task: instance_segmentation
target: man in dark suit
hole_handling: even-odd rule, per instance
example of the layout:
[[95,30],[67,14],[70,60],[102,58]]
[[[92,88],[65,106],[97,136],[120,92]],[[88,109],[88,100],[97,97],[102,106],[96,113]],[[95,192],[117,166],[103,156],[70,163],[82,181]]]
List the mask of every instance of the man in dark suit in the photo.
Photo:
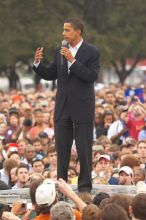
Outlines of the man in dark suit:
[[83,29],[83,24],[79,19],[73,18],[65,21],[63,29],[63,37],[68,43],[68,47],[63,46],[56,49],[54,58],[50,65],[46,66],[42,63],[43,53],[43,48],[37,48],[35,55],[33,70],[42,78],[48,80],[57,80],[57,89],[55,111],[54,115],[55,127],[55,137],[57,153],[57,161],[58,165],[57,172],[58,177],[67,180],[67,174],[69,165],[71,149],[74,138],[75,139],[80,167],[80,172],[78,180],[78,187],[79,191],[90,191],[92,188],[91,178],[92,162],[92,152],[93,130],[94,110],[95,106],[94,91],[94,83],[97,79],[99,70],[99,52],[96,47],[84,41],[82,37]]

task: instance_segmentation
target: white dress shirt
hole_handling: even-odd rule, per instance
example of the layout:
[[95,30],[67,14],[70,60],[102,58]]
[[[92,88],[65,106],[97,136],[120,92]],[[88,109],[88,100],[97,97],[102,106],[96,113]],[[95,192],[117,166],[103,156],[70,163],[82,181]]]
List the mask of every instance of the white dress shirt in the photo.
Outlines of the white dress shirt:
[[[75,58],[76,55],[79,49],[83,42],[83,38],[75,47],[72,47],[69,43],[69,49],[71,52],[74,58]],[[75,59],[72,63],[68,61],[68,71],[71,66],[76,60]]]

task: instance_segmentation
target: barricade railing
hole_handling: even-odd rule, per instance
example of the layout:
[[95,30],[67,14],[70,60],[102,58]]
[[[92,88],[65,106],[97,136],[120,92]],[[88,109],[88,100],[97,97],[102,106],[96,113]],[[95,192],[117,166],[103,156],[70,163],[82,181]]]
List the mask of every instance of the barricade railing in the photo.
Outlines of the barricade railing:
[[[110,194],[110,195],[117,194],[122,194],[135,195],[136,193],[136,188],[134,185],[130,186],[120,185],[107,185],[93,184],[92,194],[93,196],[100,192],[104,192]],[[0,190],[0,203],[11,204],[16,201],[20,200],[24,200],[28,202],[30,202],[29,188],[22,188],[24,189],[10,190]],[[71,185],[73,189],[73,190],[77,191],[77,186],[75,185]]]

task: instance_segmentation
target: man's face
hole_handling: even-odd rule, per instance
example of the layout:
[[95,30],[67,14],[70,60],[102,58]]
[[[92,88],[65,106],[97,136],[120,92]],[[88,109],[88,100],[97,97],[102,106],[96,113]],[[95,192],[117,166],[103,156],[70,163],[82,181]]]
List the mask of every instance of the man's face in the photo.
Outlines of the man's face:
[[107,160],[103,158],[104,159],[100,159],[98,163],[98,165],[99,171],[108,172],[110,168],[110,162]]
[[42,112],[39,112],[35,113],[35,121],[37,124],[41,124],[44,123],[44,116]]
[[1,135],[5,134],[5,133],[7,129],[7,125],[4,123],[0,123],[0,133]]
[[37,161],[33,163],[33,171],[37,173],[42,173],[44,169],[44,166],[42,162],[41,161]]
[[24,155],[25,153],[26,146],[25,142],[20,142],[19,144],[18,151],[19,155]]
[[9,157],[12,159],[13,159],[18,162],[19,165],[21,161],[20,160],[20,156],[17,154],[13,154]]
[[138,145],[137,151],[141,159],[142,158],[146,158],[146,143],[142,142]]
[[54,180],[55,182],[57,179],[57,170],[53,170],[50,174],[50,179]]
[[10,118],[10,124],[14,126],[18,126],[18,122],[19,120],[17,119],[19,118],[14,115],[13,114]]
[[134,183],[136,184],[140,181],[144,181],[145,180],[145,176],[144,175],[140,170],[136,169],[134,172]]
[[37,141],[39,142],[34,142],[33,145],[35,149],[35,152],[41,152],[42,151],[42,147],[41,142]]
[[115,98],[113,94],[112,93],[108,93],[108,95],[107,93],[105,97],[106,101],[107,102],[113,104],[115,102]]
[[35,156],[36,153],[35,152],[33,149],[29,149],[28,151],[27,149],[26,156],[27,160],[32,160]]
[[10,172],[11,180],[12,182],[16,182],[17,181],[17,177],[16,173],[17,167],[13,167],[15,168],[12,168]]
[[29,178],[29,171],[25,168],[19,168],[18,171],[17,176],[18,182],[22,183],[23,184],[27,183]]
[[111,114],[107,115],[104,117],[104,122],[105,124],[109,124],[110,125],[113,121],[113,115],[112,114],[110,115]]
[[72,43],[76,42],[76,41],[80,35],[80,30],[78,30],[74,29],[74,28],[71,23],[64,23],[63,32],[64,33],[62,33],[65,40],[67,40],[67,42],[71,44]]
[[127,175],[124,171],[121,171],[119,175],[119,184],[122,185],[131,185],[132,181],[132,176],[131,175]]
[[48,153],[48,157],[50,165],[55,165],[56,167],[57,161],[57,153],[55,152],[51,152],[53,153]]
[[126,124],[128,121],[128,115],[127,111],[123,111],[120,115],[120,119],[122,119]]

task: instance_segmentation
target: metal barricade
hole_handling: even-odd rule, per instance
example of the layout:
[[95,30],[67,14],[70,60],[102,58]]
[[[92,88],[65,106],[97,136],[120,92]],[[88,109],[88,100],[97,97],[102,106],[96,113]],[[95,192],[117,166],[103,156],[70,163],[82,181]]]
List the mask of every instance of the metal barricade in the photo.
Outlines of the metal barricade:
[[[110,194],[108,195],[118,194],[134,195],[133,196],[136,194],[136,188],[134,185],[130,186],[122,185],[107,185],[93,184],[92,194],[93,196],[100,192],[104,192]],[[9,190],[1,190],[0,193],[0,203],[11,204],[15,201],[22,200],[26,200],[24,201],[30,202],[29,188],[23,188],[25,189]],[[72,185],[73,190],[77,191],[77,185]]]

